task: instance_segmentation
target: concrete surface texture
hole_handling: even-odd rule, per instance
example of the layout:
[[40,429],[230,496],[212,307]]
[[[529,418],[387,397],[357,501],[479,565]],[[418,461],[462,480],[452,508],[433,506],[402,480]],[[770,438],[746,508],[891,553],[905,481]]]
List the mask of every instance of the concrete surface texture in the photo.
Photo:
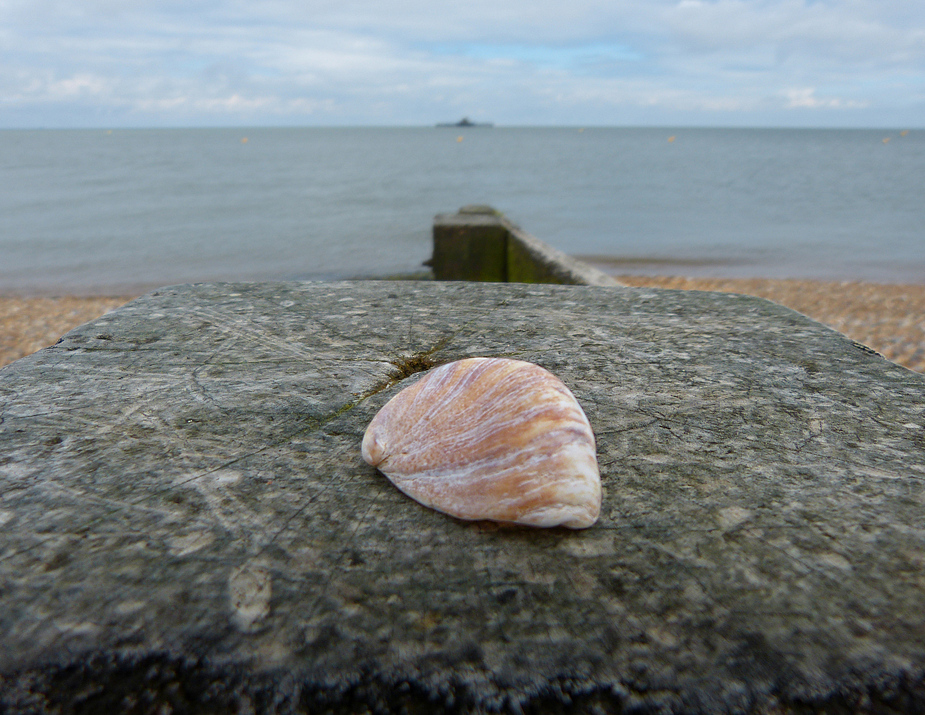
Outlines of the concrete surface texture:
[[[59,344],[0,369],[0,711],[279,712],[777,712],[922,711],[925,706],[925,377],[901,368],[805,317],[764,300],[730,294],[542,285],[411,282],[204,284],[160,289],[69,333]],[[560,377],[579,399],[596,433],[604,494],[601,520],[589,530],[510,528],[458,521],[408,500],[360,458],[360,442],[367,423],[387,400],[433,365],[478,354],[537,362]]]

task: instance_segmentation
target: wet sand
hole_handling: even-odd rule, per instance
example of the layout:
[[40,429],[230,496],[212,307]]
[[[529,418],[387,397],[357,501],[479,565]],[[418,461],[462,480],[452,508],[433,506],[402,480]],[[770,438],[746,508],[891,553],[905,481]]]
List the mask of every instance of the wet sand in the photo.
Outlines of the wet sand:
[[[900,285],[854,282],[832,282],[801,280],[757,279],[721,279],[619,275],[618,279],[626,285],[692,290],[708,290],[742,293],[767,298],[811,317],[872,348],[890,360],[925,374],[925,285]],[[0,297],[0,366],[55,343],[66,332],[131,300],[134,296],[112,297]]]

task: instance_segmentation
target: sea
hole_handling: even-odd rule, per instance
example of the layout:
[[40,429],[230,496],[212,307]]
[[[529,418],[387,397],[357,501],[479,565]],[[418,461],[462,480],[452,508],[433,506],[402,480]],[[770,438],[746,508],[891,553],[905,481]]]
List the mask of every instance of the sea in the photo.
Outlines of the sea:
[[252,280],[322,280],[415,275],[430,256],[433,217],[473,203],[493,206],[526,231],[561,250],[618,273],[925,283],[925,130],[523,127],[497,127],[0,130],[0,294],[123,294],[174,283]]

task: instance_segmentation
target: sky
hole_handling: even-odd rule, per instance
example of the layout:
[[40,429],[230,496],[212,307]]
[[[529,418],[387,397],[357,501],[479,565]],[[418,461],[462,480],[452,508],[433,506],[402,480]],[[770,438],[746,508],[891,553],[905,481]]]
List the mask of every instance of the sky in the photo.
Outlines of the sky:
[[515,126],[776,126],[916,128],[925,126],[925,0],[465,0],[75,0],[0,0],[0,127],[267,126],[421,126],[463,118]]

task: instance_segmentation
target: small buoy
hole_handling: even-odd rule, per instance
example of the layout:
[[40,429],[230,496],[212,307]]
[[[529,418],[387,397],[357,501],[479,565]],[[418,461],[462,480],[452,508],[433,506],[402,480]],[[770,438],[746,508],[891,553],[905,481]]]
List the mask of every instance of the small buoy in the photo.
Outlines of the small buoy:
[[891,137],[887,137],[882,140],[882,141],[885,145],[886,144],[891,140]]
[[908,135],[909,131],[908,130],[904,130],[900,132],[900,136],[904,137]]
[[248,141],[248,137],[244,137],[241,139],[241,143],[243,144],[246,144]]
[[578,131],[580,133],[582,133],[586,130],[583,128],[579,128]]
[[464,137],[462,136],[458,136],[456,141],[459,143],[463,141]]
[[669,137],[668,138],[667,142],[671,143],[675,141],[676,137],[677,136],[673,135]]

